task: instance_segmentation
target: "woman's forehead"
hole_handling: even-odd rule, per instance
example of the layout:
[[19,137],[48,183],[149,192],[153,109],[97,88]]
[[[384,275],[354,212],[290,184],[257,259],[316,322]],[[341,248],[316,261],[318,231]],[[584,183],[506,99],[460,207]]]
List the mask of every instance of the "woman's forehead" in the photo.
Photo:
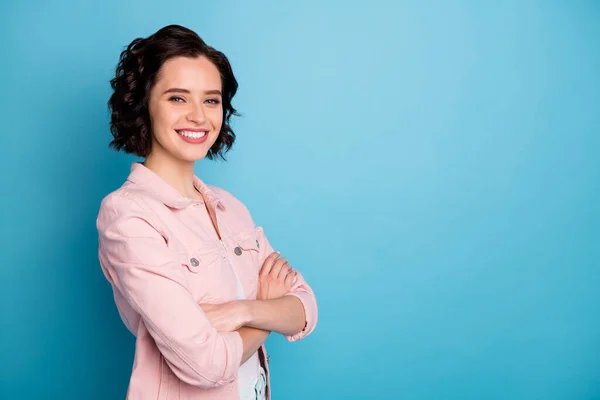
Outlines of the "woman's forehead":
[[162,66],[157,78],[156,86],[165,87],[175,87],[192,91],[200,91],[219,90],[221,87],[221,79],[219,71],[215,65],[206,57],[201,56],[196,58],[184,57],[177,57],[167,60]]

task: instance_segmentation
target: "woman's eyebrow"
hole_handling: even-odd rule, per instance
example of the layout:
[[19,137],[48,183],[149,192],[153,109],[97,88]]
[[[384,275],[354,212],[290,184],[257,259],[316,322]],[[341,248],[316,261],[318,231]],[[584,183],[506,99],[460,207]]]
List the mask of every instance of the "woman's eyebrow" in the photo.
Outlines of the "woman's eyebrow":
[[[190,91],[186,89],[180,88],[169,88],[162,94],[173,93],[181,93],[190,94]],[[217,95],[222,96],[222,94],[221,90],[208,90],[203,93],[210,95]]]

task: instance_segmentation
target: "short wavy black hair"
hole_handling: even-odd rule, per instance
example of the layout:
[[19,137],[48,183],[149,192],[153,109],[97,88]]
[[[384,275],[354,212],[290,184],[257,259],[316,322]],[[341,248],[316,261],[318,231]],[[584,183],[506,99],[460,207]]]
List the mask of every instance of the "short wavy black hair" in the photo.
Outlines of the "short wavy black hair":
[[109,110],[111,114],[110,130],[114,138],[108,145],[116,150],[146,158],[151,150],[152,141],[151,126],[149,111],[149,96],[161,67],[169,59],[180,56],[187,57],[205,56],[216,66],[220,73],[222,88],[223,122],[219,136],[206,155],[210,159],[220,158],[225,159],[224,153],[231,149],[235,139],[235,134],[230,125],[231,115],[239,115],[232,105],[232,99],[237,91],[238,85],[227,57],[219,51],[207,45],[194,31],[179,25],[170,25],[162,28],[147,38],[136,38],[121,52],[115,75],[110,82],[113,92],[108,102]]

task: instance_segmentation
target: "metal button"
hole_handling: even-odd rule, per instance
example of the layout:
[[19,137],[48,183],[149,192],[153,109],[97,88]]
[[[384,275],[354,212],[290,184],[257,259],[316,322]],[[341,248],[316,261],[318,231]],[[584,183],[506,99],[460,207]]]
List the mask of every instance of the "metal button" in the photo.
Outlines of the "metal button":
[[257,249],[258,248],[260,248],[260,245],[258,240],[256,240]]
[[240,247],[237,247],[234,249],[234,253],[239,256],[242,254],[242,249]]
[[195,267],[199,265],[199,261],[195,258],[191,258],[190,261],[192,265],[193,266]]

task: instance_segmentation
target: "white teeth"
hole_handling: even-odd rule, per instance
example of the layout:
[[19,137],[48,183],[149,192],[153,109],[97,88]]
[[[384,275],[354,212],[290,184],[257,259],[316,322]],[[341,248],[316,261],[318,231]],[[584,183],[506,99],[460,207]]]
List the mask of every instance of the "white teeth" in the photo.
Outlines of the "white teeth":
[[206,135],[206,131],[198,132],[194,132],[182,130],[183,131],[177,131],[178,133],[179,134],[186,137],[196,139],[200,138]]

